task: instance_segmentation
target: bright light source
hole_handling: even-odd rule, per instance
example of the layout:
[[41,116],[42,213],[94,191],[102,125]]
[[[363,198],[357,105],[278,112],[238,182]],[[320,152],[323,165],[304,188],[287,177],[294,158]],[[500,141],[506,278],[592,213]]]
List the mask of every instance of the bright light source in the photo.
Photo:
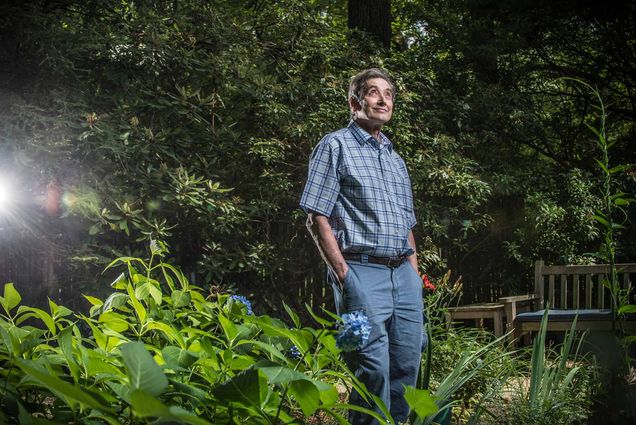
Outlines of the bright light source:
[[8,211],[10,207],[13,200],[12,192],[7,180],[4,176],[0,176],[0,213],[4,213]]

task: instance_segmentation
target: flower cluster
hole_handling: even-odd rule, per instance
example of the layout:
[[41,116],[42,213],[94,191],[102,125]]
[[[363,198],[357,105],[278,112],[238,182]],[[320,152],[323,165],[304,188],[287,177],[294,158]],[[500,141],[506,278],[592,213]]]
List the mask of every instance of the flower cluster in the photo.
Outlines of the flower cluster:
[[436,290],[436,286],[430,281],[429,277],[425,274],[423,274],[422,277],[423,285],[424,289],[431,290],[429,291],[434,291]]
[[231,295],[230,298],[241,303],[246,306],[248,315],[252,315],[253,314],[251,302],[245,297],[240,295]]
[[296,360],[301,358],[302,354],[301,353],[296,345],[293,345],[288,351],[288,356],[292,359]]
[[354,311],[352,312],[343,314],[342,317],[343,322],[340,326],[340,328],[336,337],[336,346],[343,351],[354,351],[362,348],[368,341],[371,329],[367,317],[363,311]]

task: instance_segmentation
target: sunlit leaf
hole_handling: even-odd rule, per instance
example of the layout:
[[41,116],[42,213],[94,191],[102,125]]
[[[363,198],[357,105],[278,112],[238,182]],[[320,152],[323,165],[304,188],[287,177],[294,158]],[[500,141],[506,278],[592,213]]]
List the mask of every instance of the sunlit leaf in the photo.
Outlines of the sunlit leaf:
[[636,313],[636,305],[632,304],[627,304],[622,306],[618,309],[619,314],[629,314]]
[[135,341],[124,344],[120,347],[122,358],[127,370],[129,379],[129,383],[131,390],[141,390],[155,396],[160,394],[168,387],[168,381],[161,368],[154,360],[142,342]]
[[29,318],[37,318],[41,320],[46,326],[49,331],[54,335],[57,333],[57,330],[54,319],[46,312],[42,310],[37,308],[31,307],[19,306],[18,313],[20,316],[18,320],[16,320],[16,324],[21,324],[25,320]]
[[423,418],[434,414],[438,412],[439,408],[435,402],[435,398],[431,395],[430,390],[420,389],[411,386],[407,386],[404,395],[405,399],[411,408],[417,415],[418,417]]
[[11,310],[21,303],[21,296],[15,288],[13,283],[6,283],[4,287],[4,296],[5,306],[8,311]]
[[143,305],[139,301],[136,296],[134,292],[131,283],[127,287],[127,291],[132,304],[135,311],[141,323],[146,323],[146,318],[147,313]]
[[283,302],[283,306],[290,318],[294,324],[295,327],[298,328],[301,326],[299,317],[297,313],[290,308],[287,304]]
[[174,308],[179,308],[187,306],[191,300],[191,296],[189,291],[180,290],[176,290],[171,293],[172,304]]

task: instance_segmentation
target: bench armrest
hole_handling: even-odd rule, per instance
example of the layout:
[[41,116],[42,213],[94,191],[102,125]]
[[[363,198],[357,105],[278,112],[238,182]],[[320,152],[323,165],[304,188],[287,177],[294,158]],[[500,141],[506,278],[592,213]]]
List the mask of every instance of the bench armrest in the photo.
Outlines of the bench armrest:
[[538,297],[534,294],[526,294],[522,295],[510,296],[504,297],[500,297],[499,300],[500,303],[504,304],[504,309],[506,317],[507,327],[508,329],[512,329],[513,324],[515,320],[518,310],[518,306],[526,306],[528,305],[532,308],[538,299]]
[[534,301],[538,299],[538,297],[534,294],[527,294],[523,295],[509,296],[504,297],[500,297],[499,300],[500,303],[515,303],[529,301]]

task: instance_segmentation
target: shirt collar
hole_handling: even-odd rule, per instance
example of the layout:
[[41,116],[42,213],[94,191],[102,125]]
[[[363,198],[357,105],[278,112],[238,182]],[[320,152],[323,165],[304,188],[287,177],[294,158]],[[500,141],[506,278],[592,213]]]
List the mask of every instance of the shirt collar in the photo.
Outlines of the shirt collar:
[[393,147],[392,142],[380,131],[380,142],[376,139],[352,119],[349,123],[348,127],[355,139],[362,145],[368,142],[378,149],[385,147],[392,153]]

